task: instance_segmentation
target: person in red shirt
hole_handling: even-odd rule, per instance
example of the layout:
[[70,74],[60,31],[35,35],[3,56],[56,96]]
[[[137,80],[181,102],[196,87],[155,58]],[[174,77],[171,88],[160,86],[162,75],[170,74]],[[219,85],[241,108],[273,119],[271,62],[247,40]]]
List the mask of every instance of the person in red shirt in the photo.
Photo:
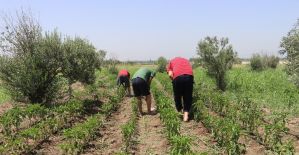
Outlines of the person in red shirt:
[[[177,57],[171,60],[170,60],[168,64],[166,69],[169,76],[172,79],[173,89],[174,98],[177,111],[181,112],[183,108],[183,119],[184,121],[188,121],[189,117],[189,113],[192,105],[192,99],[193,87],[194,79],[193,74],[192,67],[190,63],[187,59],[179,57]],[[182,105],[182,101],[183,99],[183,103]]]
[[127,70],[123,69],[119,71],[117,79],[117,83],[120,87],[120,85],[124,86],[127,92],[127,95],[130,96],[131,96],[130,85],[130,74]]

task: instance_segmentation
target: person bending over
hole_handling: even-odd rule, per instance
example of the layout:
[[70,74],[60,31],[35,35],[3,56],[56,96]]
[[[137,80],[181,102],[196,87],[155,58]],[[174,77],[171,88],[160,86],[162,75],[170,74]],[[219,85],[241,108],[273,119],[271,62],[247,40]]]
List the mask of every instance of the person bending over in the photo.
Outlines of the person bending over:
[[136,71],[132,78],[132,85],[134,94],[138,101],[138,108],[141,115],[143,115],[144,114],[142,110],[142,97],[146,97],[145,98],[147,105],[147,110],[149,114],[153,114],[154,108],[151,107],[151,99],[150,86],[151,82],[155,75],[155,71],[154,73],[152,70],[145,68],[140,68],[140,69]]
[[192,105],[192,96],[194,79],[193,74],[192,67],[190,63],[187,59],[179,57],[177,57],[171,60],[170,60],[167,66],[167,72],[172,81],[174,98],[177,111],[180,112],[183,110],[183,119],[184,121],[188,121],[189,117],[189,113]]
[[130,77],[130,74],[127,70],[123,69],[119,71],[117,78],[117,85],[121,86],[122,85],[124,87],[126,91],[128,96],[131,96],[130,85],[130,79],[129,81]]

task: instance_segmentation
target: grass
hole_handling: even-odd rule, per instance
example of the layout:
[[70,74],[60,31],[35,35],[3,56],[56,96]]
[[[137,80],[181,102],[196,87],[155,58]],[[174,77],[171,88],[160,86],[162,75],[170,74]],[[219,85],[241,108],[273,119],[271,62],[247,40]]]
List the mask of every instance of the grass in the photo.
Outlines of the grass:
[[0,87],[0,104],[1,104],[5,102],[10,100],[10,97],[4,88],[1,87],[1,84]]
[[[260,105],[271,109],[276,111],[287,110],[293,115],[299,116],[299,90],[293,83],[288,80],[288,75],[284,71],[282,66],[276,69],[269,69],[262,71],[251,71],[248,66],[243,66],[241,67],[234,68],[227,73],[227,81],[228,79],[227,88],[225,95],[229,96],[230,100],[237,101],[239,98],[248,97]],[[203,83],[210,87],[215,87],[215,81],[207,75],[205,70],[200,68],[195,70],[195,77],[196,83]]]

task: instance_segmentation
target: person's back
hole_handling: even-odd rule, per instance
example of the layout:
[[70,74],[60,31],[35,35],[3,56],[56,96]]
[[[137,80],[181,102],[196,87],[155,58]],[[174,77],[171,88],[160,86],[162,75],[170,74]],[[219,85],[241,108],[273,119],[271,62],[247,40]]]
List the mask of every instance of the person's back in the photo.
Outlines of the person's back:
[[140,114],[143,114],[142,109],[142,100],[141,102],[142,96],[145,96],[145,101],[146,99],[148,113],[152,113],[153,111],[153,109],[151,107],[151,99],[150,86],[152,78],[155,76],[155,72],[152,71],[146,68],[140,68],[140,69],[136,71],[132,78],[132,85],[134,94],[137,99],[138,107]]
[[132,78],[132,79],[136,78],[140,78],[146,81],[147,82],[149,81],[150,77],[153,77],[154,72],[150,70],[147,68],[140,68],[140,69],[136,71]]
[[[194,79],[193,74],[192,67],[188,60],[180,57],[176,57],[170,61],[167,67],[167,71],[172,80],[173,89],[173,93],[176,106],[178,112],[180,112],[183,110],[184,117],[184,121],[188,121],[189,117],[189,113],[192,105],[192,99],[193,87]],[[182,102],[182,98],[183,100],[183,105]]]
[[174,79],[179,76],[182,75],[193,75],[192,67],[190,63],[187,59],[179,57],[177,57],[175,58],[170,61],[168,66],[167,67],[167,71],[171,70],[173,73],[173,79]]
[[130,73],[125,69],[123,69],[119,71],[117,79],[117,84],[119,85],[123,85],[127,91],[128,96],[131,96],[130,85]]

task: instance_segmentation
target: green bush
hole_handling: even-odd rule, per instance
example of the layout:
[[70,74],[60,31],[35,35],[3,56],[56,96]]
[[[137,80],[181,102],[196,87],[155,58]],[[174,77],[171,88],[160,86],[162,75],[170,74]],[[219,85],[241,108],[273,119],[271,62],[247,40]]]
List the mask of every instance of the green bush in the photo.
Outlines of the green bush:
[[266,55],[261,56],[260,54],[253,54],[253,55],[250,60],[250,65],[252,70],[256,70],[259,71],[263,70],[267,68],[276,68],[279,62],[279,58],[273,55],[270,56]]
[[288,73],[291,77],[292,81],[296,84],[297,87],[299,87],[299,48],[299,18],[298,21],[294,28],[290,30],[288,34],[282,39],[281,46],[283,49],[281,52],[281,54],[286,54],[287,62],[288,60],[287,66],[286,68]]
[[17,16],[17,22],[5,23],[6,30],[0,34],[0,49],[5,53],[0,58],[0,78],[6,88],[14,99],[20,101],[36,103],[50,103],[56,99],[64,83],[60,82],[63,76],[69,81],[69,85],[77,81],[89,84],[93,83],[95,80],[95,71],[99,66],[105,55],[104,51],[97,53],[94,46],[87,41],[78,37],[74,39],[67,38],[65,41],[61,38],[60,34],[56,31],[43,34],[40,25],[29,15],[23,12],[22,14]]
[[263,58],[258,54],[254,54],[250,60],[250,65],[252,70],[262,70],[266,67],[265,66],[263,62]]
[[40,39],[36,43],[32,45],[32,51],[24,51],[23,54],[18,54],[16,51],[15,54],[12,58],[7,56],[2,58],[0,64],[0,77],[2,80],[4,85],[10,93],[15,99],[24,101],[28,101],[35,103],[48,103],[52,101],[55,93],[58,91],[59,87],[57,84],[59,71],[63,63],[63,55],[61,45],[61,39],[57,32],[47,34]]
[[156,71],[159,72],[163,73],[164,72],[166,71],[167,59],[163,57],[159,57],[157,61],[157,67]]

